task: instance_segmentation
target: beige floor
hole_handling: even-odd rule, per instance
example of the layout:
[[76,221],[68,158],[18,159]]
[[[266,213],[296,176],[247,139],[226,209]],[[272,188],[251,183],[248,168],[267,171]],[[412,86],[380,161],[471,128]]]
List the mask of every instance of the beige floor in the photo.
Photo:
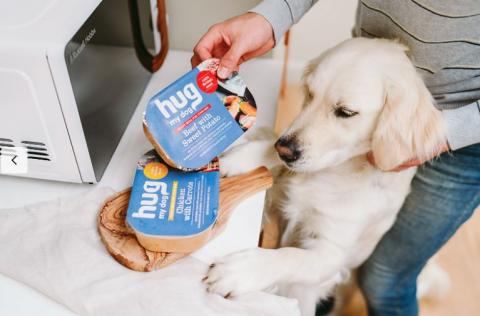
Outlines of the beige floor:
[[[452,283],[452,287],[447,295],[443,299],[436,301],[422,301],[420,307],[420,312],[421,316],[473,316],[480,315],[480,212],[477,212],[456,234],[441,250],[439,254],[439,264],[449,273]],[[277,119],[277,131],[279,132],[285,128],[299,111],[301,106],[301,96],[298,87],[291,86],[287,88],[285,97],[280,101]],[[348,316],[361,316],[366,315],[365,307],[361,294],[357,291],[345,315]]]

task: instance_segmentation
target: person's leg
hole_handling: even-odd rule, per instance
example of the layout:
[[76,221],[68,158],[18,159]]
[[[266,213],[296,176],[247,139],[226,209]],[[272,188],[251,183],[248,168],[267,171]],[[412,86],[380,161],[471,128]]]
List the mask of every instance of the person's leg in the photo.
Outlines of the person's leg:
[[359,268],[359,284],[366,298],[369,311],[369,315],[394,315],[409,316],[418,314],[418,307],[416,297],[416,280],[419,273],[430,257],[452,236],[462,223],[466,221],[480,203],[480,145],[475,145],[457,151],[452,154],[443,154],[437,160],[420,167],[412,182],[412,191],[408,196],[401,210],[395,223],[382,239],[369,259]]

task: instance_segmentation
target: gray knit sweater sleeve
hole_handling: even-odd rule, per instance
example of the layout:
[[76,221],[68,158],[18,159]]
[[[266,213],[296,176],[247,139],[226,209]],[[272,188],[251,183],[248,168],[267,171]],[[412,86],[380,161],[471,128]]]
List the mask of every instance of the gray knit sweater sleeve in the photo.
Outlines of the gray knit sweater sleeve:
[[454,150],[478,143],[480,143],[480,102],[477,101],[473,103],[456,109],[446,109],[442,111],[443,116],[446,122],[447,132],[447,138],[450,148]]
[[298,22],[301,18],[318,0],[265,0],[249,11],[257,13],[265,17],[270,23],[273,29],[276,43],[277,43],[286,31],[294,24]]

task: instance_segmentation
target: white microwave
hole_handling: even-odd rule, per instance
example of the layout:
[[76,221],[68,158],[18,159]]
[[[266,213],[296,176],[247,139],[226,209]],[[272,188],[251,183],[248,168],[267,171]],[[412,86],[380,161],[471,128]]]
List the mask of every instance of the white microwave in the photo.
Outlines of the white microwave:
[[100,180],[120,140],[153,72],[161,66],[168,49],[168,41],[165,17],[165,4],[163,0],[22,0],[22,1],[0,1],[0,157],[12,159],[18,155],[20,147],[28,165],[24,172],[12,174],[19,176],[73,182],[95,183]]

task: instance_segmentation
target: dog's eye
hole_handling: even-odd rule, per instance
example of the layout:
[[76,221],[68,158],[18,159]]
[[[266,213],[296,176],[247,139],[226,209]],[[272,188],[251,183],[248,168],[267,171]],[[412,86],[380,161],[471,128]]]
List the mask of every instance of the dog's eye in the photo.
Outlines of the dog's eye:
[[351,110],[343,106],[339,106],[334,109],[334,114],[336,117],[345,118],[349,118],[354,116],[358,114],[358,112]]

